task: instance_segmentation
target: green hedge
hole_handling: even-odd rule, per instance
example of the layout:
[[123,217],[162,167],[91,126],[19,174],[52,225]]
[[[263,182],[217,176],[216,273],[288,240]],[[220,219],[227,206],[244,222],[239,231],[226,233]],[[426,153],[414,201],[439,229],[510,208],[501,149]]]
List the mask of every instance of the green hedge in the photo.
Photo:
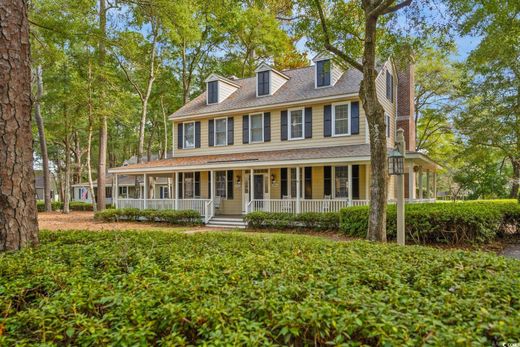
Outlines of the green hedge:
[[0,254],[0,346],[340,346],[499,346],[520,341],[520,288],[519,284],[520,262],[486,253],[446,250],[417,246],[404,247],[363,241],[339,242],[297,235],[221,233],[217,232],[188,235],[177,233],[137,231],[119,232],[66,231],[62,232],[41,232],[41,247]]
[[323,213],[311,212],[299,214],[283,213],[259,212],[253,212],[246,215],[244,219],[250,228],[279,229],[296,229],[300,228],[318,230],[339,230],[340,213],[330,212]]
[[199,225],[203,223],[200,213],[194,210],[183,210],[179,211],[171,210],[159,210],[149,209],[141,210],[133,208],[127,208],[123,209],[109,209],[95,213],[95,219],[110,222],[116,222],[122,220],[130,220],[134,221],[145,220],[153,222],[164,222],[175,225]]
[[[58,201],[52,201],[51,203],[52,211],[57,211],[62,209],[63,203]],[[37,208],[38,212],[45,212],[45,204],[43,200],[38,200],[37,203]]]
[[[433,243],[447,243],[452,244],[467,243],[483,243],[488,242],[503,234],[517,233],[520,225],[520,205],[515,200],[509,201],[480,201],[449,203],[406,204],[406,236],[409,241],[422,244]],[[341,220],[340,227],[341,231],[351,236],[365,237],[368,226],[368,220],[369,210],[368,206],[344,208],[341,212]],[[389,239],[396,239],[396,205],[389,205],[387,212],[387,235]]]

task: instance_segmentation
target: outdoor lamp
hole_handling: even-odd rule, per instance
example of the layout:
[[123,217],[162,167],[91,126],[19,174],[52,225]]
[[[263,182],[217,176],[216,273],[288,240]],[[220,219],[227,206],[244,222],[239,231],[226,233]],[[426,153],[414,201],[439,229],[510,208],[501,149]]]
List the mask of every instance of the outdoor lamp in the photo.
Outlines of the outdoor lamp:
[[275,182],[275,176],[273,173],[271,176],[271,183],[274,184]]
[[388,164],[389,174],[392,175],[403,175],[404,173],[404,155],[396,148],[394,148],[390,153],[388,157]]

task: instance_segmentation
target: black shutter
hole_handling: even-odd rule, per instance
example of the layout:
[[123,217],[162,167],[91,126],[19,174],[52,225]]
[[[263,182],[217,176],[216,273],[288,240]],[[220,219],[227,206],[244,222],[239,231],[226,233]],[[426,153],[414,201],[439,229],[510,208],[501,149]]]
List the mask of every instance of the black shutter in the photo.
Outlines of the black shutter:
[[359,165],[353,165],[352,168],[352,198],[355,199],[359,199],[359,192],[360,194],[359,185],[360,178],[359,175]]
[[232,200],[233,198],[233,170],[229,170],[228,172],[227,170],[227,198],[228,200]]
[[208,172],[208,198],[211,199],[212,199],[211,182],[211,172]]
[[198,121],[196,122],[195,123],[195,148],[200,148],[201,146],[201,123],[202,122]]
[[281,110],[281,140],[284,141],[288,139],[288,121],[287,110],[283,110],[282,112]]
[[359,134],[359,102],[352,102],[351,105],[351,134]]
[[179,173],[179,180],[177,190],[178,188],[178,194],[179,198],[183,199],[183,173]]
[[281,168],[281,179],[280,177],[281,185],[281,198],[288,195],[288,169],[286,168]]
[[271,121],[270,112],[265,112],[264,115],[264,142],[268,142],[271,141]]
[[307,107],[309,108],[305,108],[305,138],[312,138],[312,107]]
[[324,166],[324,195],[328,196],[332,196],[332,167],[330,166]]
[[177,138],[178,144],[178,148],[181,149],[183,148],[183,123],[179,123],[178,126],[178,140]]
[[245,144],[249,143],[249,117],[248,115],[244,115],[243,118],[243,143]]
[[208,145],[210,146],[214,146],[214,120],[212,119],[208,121]]
[[227,132],[228,130],[227,143],[229,145],[233,145],[234,143],[234,118],[232,117],[228,117],[227,122]]
[[194,173],[195,187],[195,197],[200,197],[200,172],[198,171]]
[[325,137],[329,137],[332,136],[332,122],[331,105],[325,105],[324,108],[324,135]]
[[312,199],[312,167],[305,167],[304,170],[304,183],[305,181],[304,188],[304,195],[305,199]]

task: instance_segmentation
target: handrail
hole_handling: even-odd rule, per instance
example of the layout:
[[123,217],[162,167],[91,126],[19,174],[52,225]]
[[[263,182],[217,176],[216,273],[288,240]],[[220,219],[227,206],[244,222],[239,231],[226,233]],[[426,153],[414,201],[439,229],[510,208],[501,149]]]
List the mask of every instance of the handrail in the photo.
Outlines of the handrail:
[[207,200],[205,204],[205,224],[206,224],[213,218],[214,214],[214,204],[213,200]]

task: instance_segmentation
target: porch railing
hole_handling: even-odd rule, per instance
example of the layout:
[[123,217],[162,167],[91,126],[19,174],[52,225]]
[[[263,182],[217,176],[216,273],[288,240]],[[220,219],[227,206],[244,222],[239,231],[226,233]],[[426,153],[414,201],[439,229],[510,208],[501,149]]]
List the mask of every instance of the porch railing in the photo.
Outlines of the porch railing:
[[268,212],[304,213],[307,212],[335,212],[347,206],[360,206],[369,204],[369,200],[353,200],[351,201],[347,199],[301,199],[298,206],[298,199],[254,199],[248,203],[247,212],[263,211]]
[[[161,210],[167,209],[176,210],[194,210],[199,212],[202,217],[206,218],[207,214],[206,212],[207,206],[212,207],[208,203],[212,201],[208,199],[145,199],[137,199],[117,199],[118,208],[156,209]],[[210,213],[211,218],[214,214]]]

